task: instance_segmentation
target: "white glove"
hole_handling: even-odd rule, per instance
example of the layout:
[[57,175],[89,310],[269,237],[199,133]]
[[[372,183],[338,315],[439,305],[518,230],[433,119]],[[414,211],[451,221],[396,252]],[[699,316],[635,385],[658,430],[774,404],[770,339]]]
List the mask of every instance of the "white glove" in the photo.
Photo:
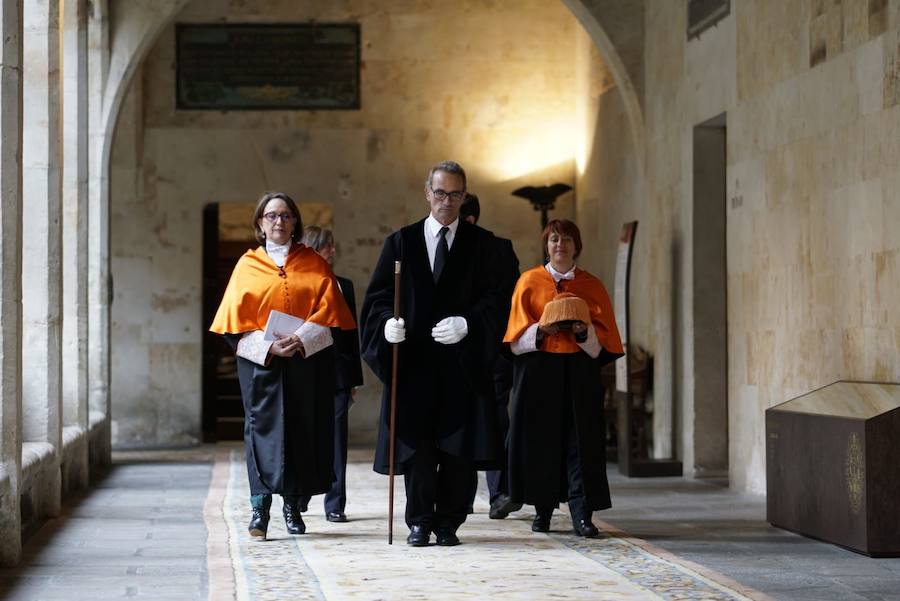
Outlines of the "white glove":
[[467,321],[462,316],[453,316],[442,319],[434,326],[431,333],[434,340],[442,344],[453,344],[458,342],[464,338],[468,332]]
[[404,341],[406,332],[405,327],[405,321],[401,318],[391,318],[386,321],[384,328],[384,336],[387,341],[392,344],[400,343]]

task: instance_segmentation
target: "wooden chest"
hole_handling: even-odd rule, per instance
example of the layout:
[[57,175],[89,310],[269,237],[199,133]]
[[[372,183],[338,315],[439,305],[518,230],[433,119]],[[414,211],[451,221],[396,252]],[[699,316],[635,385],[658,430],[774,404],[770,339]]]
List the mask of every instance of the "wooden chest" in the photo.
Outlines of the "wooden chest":
[[767,520],[773,525],[836,544],[870,556],[900,556],[900,385],[840,381],[766,410]]

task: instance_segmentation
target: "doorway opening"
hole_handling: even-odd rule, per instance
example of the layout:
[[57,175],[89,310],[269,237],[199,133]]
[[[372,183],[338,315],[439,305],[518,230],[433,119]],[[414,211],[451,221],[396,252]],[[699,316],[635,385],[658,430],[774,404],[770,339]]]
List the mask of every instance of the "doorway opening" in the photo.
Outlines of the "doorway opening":
[[208,330],[217,310],[232,272],[239,258],[249,249],[258,245],[248,224],[255,207],[254,203],[210,203],[205,206],[203,212],[203,328],[202,426],[204,442],[214,442],[218,440],[243,440],[243,408],[235,361],[234,353],[222,337]]
[[693,232],[692,236],[693,292],[692,298],[693,332],[693,472],[696,477],[726,477],[728,470],[728,368],[727,343],[726,148],[727,133],[726,114],[723,113],[694,127],[693,134]]

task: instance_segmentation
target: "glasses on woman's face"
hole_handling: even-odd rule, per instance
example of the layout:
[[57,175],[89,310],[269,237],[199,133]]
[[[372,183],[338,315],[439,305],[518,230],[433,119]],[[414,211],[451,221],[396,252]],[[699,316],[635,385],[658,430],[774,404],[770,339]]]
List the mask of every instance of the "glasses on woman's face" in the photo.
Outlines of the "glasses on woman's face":
[[270,223],[276,223],[278,219],[285,223],[293,221],[295,218],[293,214],[289,212],[275,213],[277,212],[268,212],[262,216]]

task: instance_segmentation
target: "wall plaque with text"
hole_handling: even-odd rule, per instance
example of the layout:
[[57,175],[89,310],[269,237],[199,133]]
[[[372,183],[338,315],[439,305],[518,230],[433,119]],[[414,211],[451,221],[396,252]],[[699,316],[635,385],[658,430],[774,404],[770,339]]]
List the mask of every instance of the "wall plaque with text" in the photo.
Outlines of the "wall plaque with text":
[[178,109],[246,110],[352,110],[360,108],[360,30],[358,24],[317,24],[180,24],[176,26],[176,105]]

